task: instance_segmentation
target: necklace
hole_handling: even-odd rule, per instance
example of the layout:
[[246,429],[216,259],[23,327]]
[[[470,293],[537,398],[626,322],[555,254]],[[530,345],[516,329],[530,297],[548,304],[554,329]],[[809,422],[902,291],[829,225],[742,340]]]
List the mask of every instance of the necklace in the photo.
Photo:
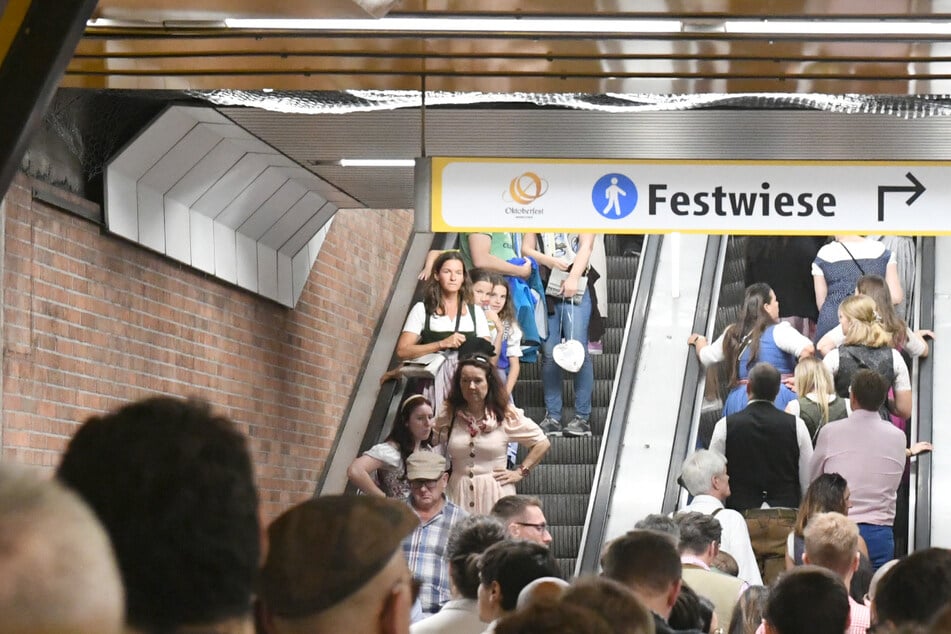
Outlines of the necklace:
[[487,410],[483,410],[482,416],[477,419],[468,412],[464,410],[459,410],[459,415],[466,424],[468,433],[471,437],[475,437],[480,433],[488,433],[494,429],[494,425],[489,425]]

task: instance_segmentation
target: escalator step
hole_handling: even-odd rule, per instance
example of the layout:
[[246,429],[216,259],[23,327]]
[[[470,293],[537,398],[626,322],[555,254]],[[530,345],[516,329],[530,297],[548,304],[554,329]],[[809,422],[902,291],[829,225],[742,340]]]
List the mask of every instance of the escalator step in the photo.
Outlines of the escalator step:
[[556,490],[562,493],[586,494],[590,492],[594,476],[595,464],[548,464],[544,462],[533,470],[529,477],[521,482],[519,488],[520,493],[531,495]]
[[629,302],[623,302],[611,301],[608,306],[608,325],[611,326],[623,327],[626,322],[629,309]]
[[590,491],[583,494],[559,493],[540,493],[535,495],[542,503],[544,512],[549,525],[582,525],[585,519]]
[[543,464],[596,464],[600,448],[601,436],[595,436],[576,438],[554,437],[550,438],[551,448],[545,456]]
[[740,308],[737,304],[730,306],[718,306],[715,321],[715,332],[718,336],[724,331],[727,326],[736,322]]
[[[528,406],[539,407],[543,406],[544,402],[543,383],[539,380],[520,380],[516,384],[513,398],[520,407]],[[592,397],[592,403],[609,402],[613,385],[612,381],[605,379],[595,380]],[[567,380],[563,382],[562,398],[564,402],[574,402],[574,386],[572,381]]]
[[727,245],[726,258],[727,262],[730,262],[738,260],[743,261],[745,260],[746,238],[741,236],[730,236]]
[[613,278],[617,279],[624,278],[632,281],[635,279],[639,262],[639,258],[635,257],[615,256],[607,256],[606,260],[608,269],[609,278]]
[[744,260],[740,259],[739,260],[729,261],[724,265],[723,282],[741,282],[745,284],[745,271],[746,269]]
[[610,301],[620,301],[629,302],[634,288],[634,279],[613,278],[615,279],[607,279],[608,297]]
[[553,540],[551,547],[553,555],[557,558],[568,558],[576,556],[580,549],[581,538],[583,531],[583,526],[579,525],[572,525],[568,526],[555,526],[550,529]]
[[[608,408],[609,407],[596,404],[592,407],[591,415],[589,421],[592,431],[594,435],[600,435],[603,431]],[[541,406],[523,408],[527,416],[537,423],[541,421],[545,415],[545,408]],[[573,407],[571,403],[565,402],[563,409],[562,416],[562,421],[569,421],[574,415]]]
[[573,557],[571,558],[556,558],[556,561],[561,571],[563,579],[570,580],[574,574],[577,557]]
[[602,344],[605,351],[603,352],[616,354],[620,352],[621,345],[624,333],[624,327],[619,327],[609,326],[605,330],[604,336],[602,338]]

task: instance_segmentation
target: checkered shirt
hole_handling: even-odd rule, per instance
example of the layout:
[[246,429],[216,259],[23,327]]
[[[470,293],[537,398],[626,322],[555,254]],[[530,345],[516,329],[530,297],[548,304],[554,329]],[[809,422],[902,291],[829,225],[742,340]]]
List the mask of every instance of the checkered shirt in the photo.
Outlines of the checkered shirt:
[[427,522],[419,526],[403,540],[402,547],[410,570],[415,578],[421,582],[420,599],[424,615],[436,614],[450,598],[450,579],[446,554],[446,547],[450,531],[456,523],[469,514],[446,499],[443,509]]

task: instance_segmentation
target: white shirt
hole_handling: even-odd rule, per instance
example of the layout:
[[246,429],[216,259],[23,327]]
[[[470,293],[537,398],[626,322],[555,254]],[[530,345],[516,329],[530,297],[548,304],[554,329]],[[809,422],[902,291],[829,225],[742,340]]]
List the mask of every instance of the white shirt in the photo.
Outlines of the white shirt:
[[[403,332],[411,332],[418,335],[422,333],[426,318],[425,305],[421,302],[417,302],[410,311],[403,328]],[[450,333],[455,330],[456,318],[443,315],[431,315],[430,324],[431,330],[435,332],[445,332]],[[474,308],[476,337],[489,338],[489,326],[482,308],[476,304]],[[469,332],[473,331],[473,322],[472,315],[468,314],[468,305],[467,312],[459,318],[460,331]]]
[[[794,329],[789,322],[778,322],[773,328],[772,334],[776,346],[781,350],[798,358],[806,348],[812,345],[812,341]],[[699,352],[700,361],[705,367],[724,360],[724,354],[723,345],[726,332],[732,325],[727,327],[721,335],[709,345],[701,348]]]
[[763,585],[762,580],[751,545],[746,521],[740,513],[734,510],[725,508],[720,500],[712,496],[704,494],[694,497],[692,503],[682,508],[679,512],[699,512],[710,516],[718,509],[722,509],[714,516],[720,523],[722,528],[721,545],[722,550],[729,553],[737,562],[739,569],[739,578],[751,585]]
[[[798,469],[801,491],[804,495],[810,483],[810,464],[813,454],[813,447],[809,431],[801,417],[796,416],[796,432],[799,451]],[[722,417],[717,423],[714,429],[709,448],[725,456],[727,452],[725,448],[727,431],[726,426],[726,417]]]

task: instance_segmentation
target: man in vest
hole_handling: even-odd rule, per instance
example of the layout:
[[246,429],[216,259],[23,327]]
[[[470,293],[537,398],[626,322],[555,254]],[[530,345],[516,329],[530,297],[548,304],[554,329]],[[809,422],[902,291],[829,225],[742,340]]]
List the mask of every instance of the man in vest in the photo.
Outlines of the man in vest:
[[777,369],[768,363],[759,363],[750,371],[747,386],[749,401],[746,408],[722,419],[715,425],[710,448],[725,456],[730,467],[731,494],[727,501],[727,507],[743,513],[747,520],[751,542],[766,583],[770,583],[784,568],[785,541],[794,524],[801,495],[809,485],[809,469],[813,448],[808,429],[800,418],[779,410],[772,404],[780,389],[781,376]]

